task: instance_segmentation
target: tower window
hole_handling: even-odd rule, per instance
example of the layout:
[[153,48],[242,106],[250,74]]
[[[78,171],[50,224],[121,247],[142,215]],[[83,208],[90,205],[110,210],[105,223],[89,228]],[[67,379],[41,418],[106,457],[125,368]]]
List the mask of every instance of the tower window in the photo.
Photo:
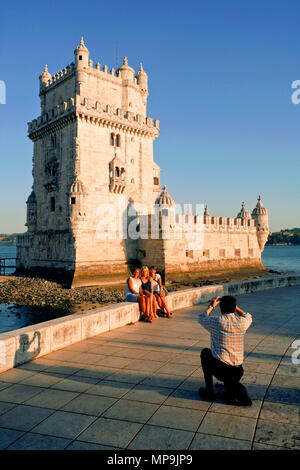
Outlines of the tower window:
[[51,137],[51,148],[54,149],[56,148],[56,136],[54,133]]
[[119,147],[120,147],[121,143],[120,135],[118,133],[116,136],[116,146]]
[[55,197],[51,197],[50,200],[50,211],[53,212],[55,211]]
[[115,136],[112,132],[110,135],[110,143],[113,147],[115,144]]
[[158,177],[154,177],[153,180],[153,184],[155,185],[159,185],[159,178]]
[[82,60],[82,55],[80,55],[79,58],[79,60]]
[[71,204],[73,204],[71,205],[76,204],[76,198],[75,197],[71,197]]
[[241,249],[235,249],[235,256],[237,257],[241,257]]

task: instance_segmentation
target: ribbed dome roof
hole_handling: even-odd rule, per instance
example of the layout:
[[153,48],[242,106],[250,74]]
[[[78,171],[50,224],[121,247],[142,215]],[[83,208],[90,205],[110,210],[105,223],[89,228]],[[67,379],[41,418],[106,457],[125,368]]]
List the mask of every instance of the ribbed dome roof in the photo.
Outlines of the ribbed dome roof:
[[134,74],[135,70],[128,65],[128,60],[126,56],[125,56],[123,60],[123,65],[116,71],[129,71]]
[[257,204],[255,208],[254,208],[252,212],[252,216],[259,215],[267,215],[268,213],[262,202],[262,199],[260,195],[259,195]]
[[46,82],[51,79],[51,75],[48,71],[47,64],[46,64],[42,73],[39,78],[44,82]]
[[141,76],[147,76],[147,75],[144,70],[141,62],[140,65],[140,66],[138,71],[136,75],[137,79],[138,78]]
[[84,43],[83,37],[81,37],[81,39],[80,43],[76,48],[74,52],[75,53],[79,51],[82,51],[89,52],[87,48]]
[[163,186],[162,191],[159,197],[157,198],[156,203],[157,204],[161,206],[165,205],[172,206],[175,204],[174,200],[169,194],[167,191],[167,185]]
[[251,217],[250,213],[247,210],[245,205],[245,201],[244,203],[243,201],[241,211],[238,213],[237,218],[250,219]]
[[84,191],[84,187],[81,181],[77,179],[72,184],[70,188],[70,193],[83,193]]

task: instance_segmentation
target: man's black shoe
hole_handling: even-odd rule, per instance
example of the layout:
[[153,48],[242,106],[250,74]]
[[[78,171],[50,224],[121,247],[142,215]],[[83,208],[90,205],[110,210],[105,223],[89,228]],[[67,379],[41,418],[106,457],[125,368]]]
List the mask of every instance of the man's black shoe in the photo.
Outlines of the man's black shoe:
[[212,391],[208,391],[210,390],[200,388],[198,391],[199,396],[204,399],[208,401],[214,401],[216,397],[215,393]]

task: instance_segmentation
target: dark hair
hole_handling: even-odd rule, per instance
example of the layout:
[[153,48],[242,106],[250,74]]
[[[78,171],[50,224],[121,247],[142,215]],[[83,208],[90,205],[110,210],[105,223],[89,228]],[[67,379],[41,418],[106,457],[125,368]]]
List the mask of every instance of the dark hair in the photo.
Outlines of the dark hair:
[[153,270],[153,269],[157,271],[157,268],[155,266],[151,266],[149,269],[149,270]]
[[220,308],[222,313],[234,313],[236,309],[237,301],[236,303],[236,298],[230,295],[227,295],[220,298]]

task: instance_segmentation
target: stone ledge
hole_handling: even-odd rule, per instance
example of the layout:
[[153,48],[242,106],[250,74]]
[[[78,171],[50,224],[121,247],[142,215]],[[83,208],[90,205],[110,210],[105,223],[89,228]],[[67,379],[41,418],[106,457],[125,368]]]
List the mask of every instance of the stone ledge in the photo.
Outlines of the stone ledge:
[[[138,305],[134,303],[123,302],[78,314],[69,315],[9,332],[0,334],[0,373],[41,356],[83,340],[131,323],[137,322],[140,318]],[[207,302],[214,296],[231,294],[235,295],[269,289],[283,287],[300,285],[300,275],[286,275],[226,283],[183,290],[170,293],[167,297],[168,304],[171,311]]]

